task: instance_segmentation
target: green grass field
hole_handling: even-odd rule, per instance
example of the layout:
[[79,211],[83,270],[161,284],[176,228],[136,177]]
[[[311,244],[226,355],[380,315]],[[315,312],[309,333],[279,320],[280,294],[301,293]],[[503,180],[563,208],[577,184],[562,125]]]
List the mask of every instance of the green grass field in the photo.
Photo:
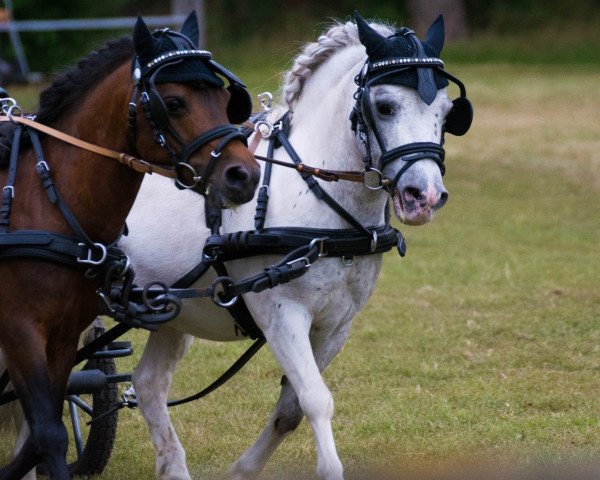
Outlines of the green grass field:
[[[501,64],[467,65],[448,68],[465,82],[476,111],[472,131],[464,138],[447,137],[447,185],[451,199],[429,226],[401,228],[408,242],[408,255],[402,260],[394,253],[386,254],[383,273],[368,307],[356,318],[348,343],[324,375],[335,397],[334,430],[341,459],[351,477],[370,469],[399,472],[467,463],[495,463],[530,466],[543,462],[592,462],[600,453],[600,214],[600,68],[591,66],[513,66]],[[281,372],[266,348],[232,381],[202,401],[172,409],[172,416],[187,452],[189,465],[195,479],[222,478],[229,464],[258,436],[277,397]],[[153,451],[140,413],[124,409],[120,414],[117,444],[102,479],[153,478]],[[220,344],[197,340],[178,371],[173,397],[195,392],[222,372],[248,344]],[[311,430],[305,421],[276,454],[266,470],[265,478],[314,478],[315,454]],[[137,332],[129,337],[137,344],[134,359],[119,360],[119,370],[130,370],[139,356],[146,333]],[[6,461],[10,439],[5,437],[0,462]],[[276,85],[276,74],[265,76],[269,89]],[[265,85],[247,81],[256,94]]]

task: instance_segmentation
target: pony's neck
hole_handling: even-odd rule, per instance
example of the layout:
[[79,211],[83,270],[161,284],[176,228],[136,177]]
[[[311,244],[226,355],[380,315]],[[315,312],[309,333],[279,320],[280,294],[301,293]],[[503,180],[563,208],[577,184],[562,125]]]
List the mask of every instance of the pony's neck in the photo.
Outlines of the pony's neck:
[[[303,161],[313,166],[334,170],[346,170],[361,171],[364,167],[363,159],[365,154],[364,149],[351,127],[349,117],[355,102],[353,96],[357,87],[353,79],[362,67],[366,58],[363,46],[348,46],[324,62],[306,81],[293,113],[291,143],[296,146]],[[342,181],[335,183],[322,183],[322,187],[362,224],[371,226],[383,224],[386,195],[381,192],[374,192],[357,183]],[[336,217],[330,220],[346,226],[344,221]]]
[[[143,176],[111,159],[105,158],[82,149],[69,147],[56,141],[45,142],[45,151],[54,174],[59,191],[87,234],[94,240],[108,242],[115,239],[122,227],[140,186]],[[79,108],[63,115],[55,124],[58,129],[88,142],[122,152],[135,155],[129,136],[127,122],[127,107],[131,97],[132,89],[129,72],[129,62],[125,62],[122,66],[106,77],[82,99]]]

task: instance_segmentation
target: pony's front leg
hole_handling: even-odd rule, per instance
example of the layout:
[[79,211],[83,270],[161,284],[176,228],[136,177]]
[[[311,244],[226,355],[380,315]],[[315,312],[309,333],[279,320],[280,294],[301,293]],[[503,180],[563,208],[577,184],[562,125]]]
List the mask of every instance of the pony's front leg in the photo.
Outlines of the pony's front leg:
[[[230,469],[230,476],[235,479],[248,479],[257,478],[259,474],[278,447],[289,434],[297,428],[303,417],[303,413],[299,403],[298,398],[288,379],[284,376],[282,380],[282,386],[279,399],[264,429],[256,442],[243,453]],[[350,325],[350,317],[345,322],[341,322],[330,331],[326,329],[320,329],[317,334],[312,335],[311,342],[314,356],[321,373],[339,352],[347,338]]]
[[147,424],[156,453],[156,475],[159,480],[185,480],[190,478],[186,463],[185,452],[178,438],[170,418],[167,408],[168,393],[176,366],[191,344],[193,337],[169,327],[163,327],[159,331],[151,333],[140,361],[134,372],[133,381],[139,408]]
[[[286,297],[285,302],[279,299],[279,303],[287,305],[285,314],[275,306],[268,314],[266,307],[262,312],[256,312],[255,317],[261,328],[275,357],[279,363],[297,396],[300,407],[309,422],[314,433],[317,450],[317,477],[323,480],[339,480],[343,478],[343,468],[336,450],[331,424],[334,408],[332,395],[323,380],[312,349],[309,336],[313,318],[305,307]],[[237,478],[254,478],[248,470],[246,477],[241,475]]]
[[[21,479],[41,461],[44,461],[50,478],[54,480],[68,480],[70,477],[65,459],[68,443],[67,432],[62,422],[62,409],[64,398],[64,391],[73,356],[65,352],[64,359],[52,364],[53,378],[51,382],[48,374],[50,367],[44,355],[34,354],[41,351],[39,347],[44,341],[31,332],[29,336],[21,337],[18,350],[10,351],[5,350],[8,361],[9,372],[13,385],[18,396],[30,429],[30,434],[13,460],[0,470],[0,480]],[[19,354],[19,349],[26,357]]]

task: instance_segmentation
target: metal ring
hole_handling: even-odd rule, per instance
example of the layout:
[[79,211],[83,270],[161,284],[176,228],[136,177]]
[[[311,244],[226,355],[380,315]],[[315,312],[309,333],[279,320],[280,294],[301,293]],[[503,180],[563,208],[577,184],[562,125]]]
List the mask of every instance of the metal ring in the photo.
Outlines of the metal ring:
[[[384,174],[380,171],[374,168],[364,169],[362,173],[363,173],[363,183],[366,188],[370,190],[376,191],[384,188],[385,184],[385,179]],[[367,179],[366,174],[371,172],[375,173],[378,178],[378,184],[375,186],[368,184],[366,180]]]
[[[185,189],[191,189],[195,187],[198,183],[202,181],[202,176],[198,175],[195,169],[190,165],[184,162],[178,162],[175,166],[175,175],[176,173],[175,181],[179,186]],[[190,172],[192,176],[193,184],[189,185],[186,184],[181,181],[178,168],[182,167],[186,169]]]
[[7,115],[8,110],[12,107],[17,105],[17,101],[14,98],[10,97],[7,97],[0,99],[0,103],[2,112]]
[[[255,130],[261,137],[261,138],[265,139],[269,138],[272,134],[274,129],[274,126],[270,123],[266,121],[260,120],[262,121],[258,121],[255,125]],[[263,126],[267,127],[268,131],[268,133],[266,133],[260,128]]]
[[[157,304],[157,300],[162,296],[169,294],[169,288],[165,283],[158,281],[152,281],[145,285],[141,293],[143,304],[151,310],[157,312],[162,310],[169,305],[169,302],[162,302]],[[159,293],[155,298],[151,299],[147,298],[151,287],[160,287],[161,291],[151,293]]]
[[[6,116],[7,116],[12,123],[13,120],[13,116],[21,117],[23,113],[21,109],[17,104],[10,106],[7,110]],[[18,113],[14,113],[17,112],[18,110]]]
[[211,296],[211,300],[218,306],[225,308],[229,307],[235,304],[240,296],[233,296],[230,300],[226,301],[221,300],[219,296],[219,292],[217,292],[216,287],[221,284],[223,288],[223,292],[226,287],[233,285],[234,282],[227,276],[217,277],[212,283],[210,287],[214,290]]

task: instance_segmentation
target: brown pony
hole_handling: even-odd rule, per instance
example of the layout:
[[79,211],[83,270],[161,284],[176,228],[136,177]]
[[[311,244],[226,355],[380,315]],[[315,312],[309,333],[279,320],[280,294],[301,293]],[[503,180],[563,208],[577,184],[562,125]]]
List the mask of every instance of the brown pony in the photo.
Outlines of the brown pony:
[[[79,335],[98,313],[99,298],[96,293],[103,281],[101,259],[103,249],[113,245],[123,230],[124,223],[143,178],[142,172],[161,172],[174,177],[180,188],[192,188],[220,207],[247,202],[253,197],[260,170],[233,124],[242,122],[252,106],[240,80],[210,58],[210,53],[197,48],[198,28],[194,13],[186,21],[180,33],[165,29],[151,34],[143,21],[138,19],[132,39],[117,40],[89,56],[59,78],[40,96],[40,109],[35,121],[74,137],[109,150],[128,153],[118,156],[128,166],[45,133],[37,133],[36,127],[23,127],[31,137],[22,139],[20,153],[11,157],[9,165],[0,166],[0,186],[5,185],[0,215],[0,346],[6,357],[8,372],[32,432],[15,459],[0,470],[0,479],[19,479],[40,462],[44,462],[51,479],[69,479],[66,462],[67,434],[61,418],[67,380],[74,363]],[[73,239],[73,248],[87,249],[94,266],[84,256],[69,262],[46,257],[37,245],[8,245],[16,233],[33,234],[34,244],[48,232],[60,239]],[[6,112],[14,124],[20,124],[16,109]],[[230,82],[226,89],[222,77]]]

